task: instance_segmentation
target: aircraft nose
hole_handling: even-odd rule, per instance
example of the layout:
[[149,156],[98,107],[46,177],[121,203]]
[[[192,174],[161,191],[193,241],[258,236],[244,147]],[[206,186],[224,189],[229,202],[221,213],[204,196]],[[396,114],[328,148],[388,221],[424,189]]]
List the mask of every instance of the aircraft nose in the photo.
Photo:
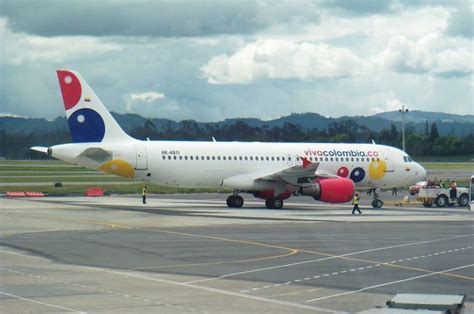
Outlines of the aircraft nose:
[[423,181],[426,177],[427,173],[424,167],[419,164],[417,164],[417,176],[419,179],[423,179]]

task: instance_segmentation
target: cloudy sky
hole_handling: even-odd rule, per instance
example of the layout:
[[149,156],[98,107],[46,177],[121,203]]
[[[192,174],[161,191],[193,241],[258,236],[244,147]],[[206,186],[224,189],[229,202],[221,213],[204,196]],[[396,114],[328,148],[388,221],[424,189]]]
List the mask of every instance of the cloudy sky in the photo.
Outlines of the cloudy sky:
[[474,114],[474,1],[357,0],[245,1],[90,1],[86,0],[42,1],[0,0],[0,114],[49,118],[64,115],[55,70],[60,68],[75,69],[83,75],[109,109],[122,113],[138,113],[144,116],[184,120],[213,121],[238,117],[254,117],[270,119],[296,112],[316,112],[326,116],[369,115],[382,111],[396,110],[403,104],[411,109]]

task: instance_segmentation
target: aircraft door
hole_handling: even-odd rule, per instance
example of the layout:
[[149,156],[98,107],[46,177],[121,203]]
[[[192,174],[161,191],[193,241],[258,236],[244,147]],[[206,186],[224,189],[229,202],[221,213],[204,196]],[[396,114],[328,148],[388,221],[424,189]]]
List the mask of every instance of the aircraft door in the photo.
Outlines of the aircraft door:
[[386,165],[386,169],[385,172],[394,172],[394,162],[392,154],[390,150],[391,149],[383,148],[381,150],[382,156],[380,156],[380,159],[384,161]]
[[136,160],[135,169],[138,170],[144,170],[148,169],[147,164],[147,151],[145,146],[140,145],[136,145],[135,147],[136,151]]

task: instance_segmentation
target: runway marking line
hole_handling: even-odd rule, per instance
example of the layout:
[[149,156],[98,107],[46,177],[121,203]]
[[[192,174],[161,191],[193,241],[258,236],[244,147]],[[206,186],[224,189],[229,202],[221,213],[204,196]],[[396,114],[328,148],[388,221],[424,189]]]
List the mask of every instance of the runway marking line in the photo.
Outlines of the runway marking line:
[[180,265],[156,266],[130,268],[127,270],[140,270],[162,268],[174,268],[195,266],[206,265],[214,265],[257,261],[285,257],[297,254],[300,251],[297,249],[274,245],[250,241],[234,239],[212,236],[203,235],[179,232],[171,231],[167,230],[144,228],[137,228],[130,226],[112,223],[107,223],[97,222],[85,220],[80,220],[81,222],[101,225],[112,226],[116,228],[123,228],[131,230],[139,230],[181,235],[186,236],[202,238],[221,241],[231,242],[256,246],[279,249],[289,251],[288,253],[284,254],[261,257],[250,259],[239,260],[223,261],[203,263],[196,263]]
[[[314,276],[312,277],[315,279],[322,277],[325,277],[337,275],[349,272],[354,272],[360,270],[365,270],[370,269],[377,265],[371,266],[373,265],[369,265],[364,267],[354,268],[347,270],[343,270],[339,272],[334,272],[330,274],[328,273],[322,275]],[[308,277],[309,278],[302,279],[298,279],[285,283],[288,284],[297,283],[303,281],[301,280],[312,279]],[[383,264],[390,265],[391,263],[395,263],[400,262],[405,260],[402,260],[404,259],[396,261],[394,260]],[[261,288],[257,287],[251,289],[251,291],[257,291],[265,288],[266,287]],[[462,250],[469,249],[472,247],[464,247],[466,248],[461,248],[457,251]],[[247,292],[250,290],[248,289],[246,290],[242,290],[239,292]],[[416,259],[414,258],[408,258],[406,260]],[[270,286],[272,287],[276,287],[276,284],[272,285]],[[471,277],[466,277],[469,278]]]
[[[55,279],[42,276],[38,275],[30,274],[2,267],[0,267],[0,272],[1,270],[22,275],[26,275],[35,278],[58,283],[72,286],[101,292],[122,297],[131,298],[147,302],[151,302],[157,305],[183,309],[190,311],[198,311],[193,308],[176,305],[165,303],[137,296],[128,295],[117,291],[107,290],[90,286],[83,285]],[[33,302],[47,305],[80,313],[87,313],[85,312],[79,311],[41,302],[17,296],[15,297],[29,301]],[[0,294],[8,294],[0,291]]]
[[0,294],[1,294],[12,297],[29,302],[44,305],[50,307],[51,307],[68,311],[76,313],[87,313],[82,311],[81,311],[65,307],[49,303],[39,301],[31,299],[32,298],[27,298],[1,291],[0,290]]
[[[347,256],[392,248],[402,247],[436,242],[465,237],[472,237],[473,235],[461,235],[438,239],[432,240],[421,241],[391,246],[360,251],[341,255],[337,255],[309,250],[299,249],[250,241],[211,236],[159,229],[143,228],[130,226],[121,224],[100,222],[84,220],[78,220],[87,223],[110,226],[111,225],[126,229],[135,230],[139,230],[179,235],[217,240],[222,241],[248,244],[257,246],[282,249],[287,250],[295,254],[300,252],[326,256],[328,257],[323,259],[300,262],[272,267],[235,273],[221,276],[186,282],[187,283],[194,283],[220,279],[240,274],[259,271],[263,270],[281,268],[290,266],[325,260],[338,258],[355,261],[373,264],[378,264],[381,262],[371,260],[349,257]],[[386,263],[381,263],[387,266],[429,273],[433,273],[433,271],[419,268],[405,266]],[[444,272],[439,274],[442,275],[470,280],[474,280],[474,278],[460,275]]]
[[385,283],[375,285],[351,291],[335,294],[322,297],[308,300],[305,302],[309,303],[327,299],[342,296],[348,295],[365,291],[381,287],[390,285],[404,282],[432,276],[457,270],[472,267],[474,266],[474,264],[470,264],[462,266],[441,271],[434,272],[427,274],[412,277]]

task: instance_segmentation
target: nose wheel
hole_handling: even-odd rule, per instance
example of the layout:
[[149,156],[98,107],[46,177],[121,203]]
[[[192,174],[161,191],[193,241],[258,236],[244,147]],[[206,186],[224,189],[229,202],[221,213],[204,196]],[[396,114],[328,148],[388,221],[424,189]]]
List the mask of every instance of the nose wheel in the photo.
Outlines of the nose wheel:
[[240,208],[243,206],[244,202],[243,198],[241,196],[237,195],[230,195],[227,199],[226,203],[229,208]]
[[382,207],[384,204],[384,202],[378,198],[379,196],[376,189],[374,189],[373,194],[373,200],[371,204],[373,208],[382,208]]

